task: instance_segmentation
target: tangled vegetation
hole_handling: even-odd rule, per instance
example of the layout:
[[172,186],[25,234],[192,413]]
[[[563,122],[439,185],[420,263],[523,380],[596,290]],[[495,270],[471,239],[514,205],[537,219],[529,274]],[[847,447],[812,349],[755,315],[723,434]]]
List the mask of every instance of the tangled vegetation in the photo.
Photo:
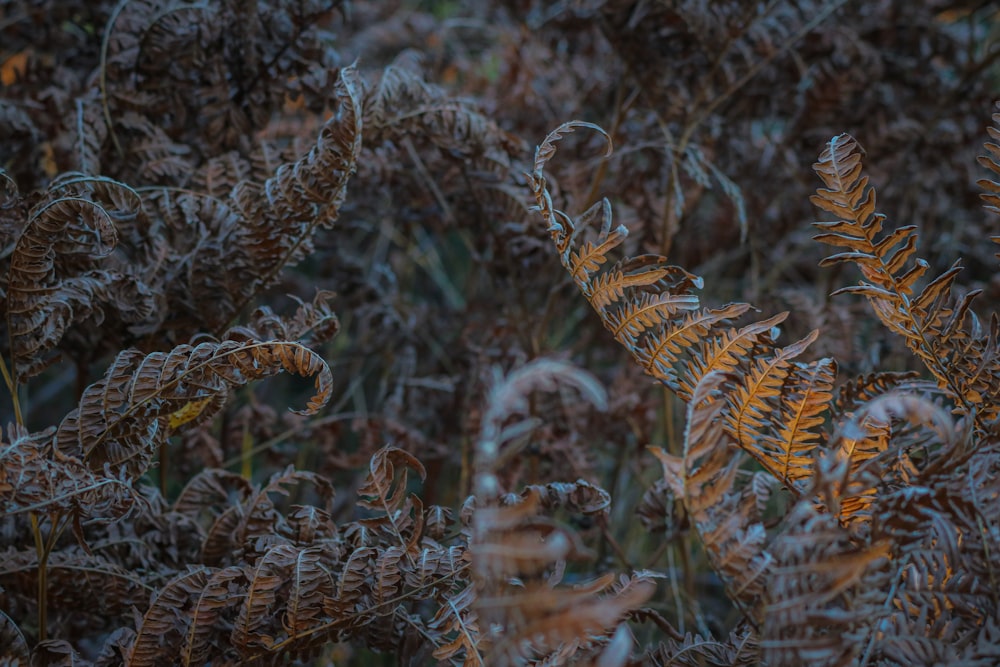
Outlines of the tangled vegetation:
[[357,1],[0,0],[0,371],[0,664],[5,665],[639,665],[996,665],[1000,660],[1000,280],[1000,112],[991,118],[1000,76],[1000,16],[992,3],[971,0],[572,1]]

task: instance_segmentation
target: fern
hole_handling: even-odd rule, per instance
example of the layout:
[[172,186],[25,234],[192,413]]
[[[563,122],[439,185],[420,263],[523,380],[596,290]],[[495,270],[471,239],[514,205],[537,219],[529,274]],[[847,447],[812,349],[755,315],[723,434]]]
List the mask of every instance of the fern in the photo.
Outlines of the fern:
[[79,458],[94,470],[102,470],[107,463],[114,470],[123,469],[133,478],[147,468],[152,456],[172,431],[183,425],[211,418],[222,406],[231,388],[283,371],[316,376],[316,395],[309,400],[305,414],[315,413],[328,401],[332,383],[329,367],[313,352],[295,343],[227,340],[220,343],[179,346],[170,352],[145,355],[135,350],[122,352],[101,380],[86,389],[77,408],[63,419],[55,435],[54,444],[61,453]]
[[904,226],[887,233],[881,232],[885,216],[875,211],[875,189],[868,187],[868,178],[862,175],[861,150],[856,141],[848,135],[841,135],[831,140],[814,168],[827,186],[811,199],[817,206],[838,216],[838,221],[815,223],[822,231],[815,239],[847,249],[824,260],[823,265],[850,262],[858,266],[865,279],[856,286],[843,288],[836,293],[858,293],[866,296],[874,312],[889,330],[899,335],[965,414],[974,414],[978,429],[990,431],[997,417],[994,406],[980,407],[985,395],[995,395],[1000,388],[1000,358],[998,354],[1000,323],[994,318],[988,331],[983,331],[971,311],[972,301],[980,292],[973,290],[960,297],[952,295],[952,286],[961,268],[956,264],[917,291],[917,283],[929,267],[925,261],[913,257],[917,238],[914,226]]

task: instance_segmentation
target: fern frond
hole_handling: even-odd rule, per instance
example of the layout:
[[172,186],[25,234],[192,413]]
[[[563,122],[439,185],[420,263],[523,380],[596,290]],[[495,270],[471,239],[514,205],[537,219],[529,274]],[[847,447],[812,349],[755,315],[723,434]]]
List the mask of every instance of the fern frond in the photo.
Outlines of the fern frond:
[[113,519],[126,513],[138,499],[135,490],[123,480],[105,476],[102,470],[94,471],[74,456],[52,456],[52,429],[37,433],[31,433],[21,425],[11,424],[0,442],[0,503],[6,516],[35,512],[56,515],[61,514],[88,519]]
[[833,413],[835,417],[852,413],[873,398],[887,393],[899,387],[908,388],[912,386],[914,381],[919,377],[918,373],[912,371],[902,372],[891,372],[885,371],[859,376],[843,383],[839,388],[833,406]]
[[862,150],[849,134],[832,138],[813,168],[827,186],[810,198],[814,204],[838,217],[838,221],[813,223],[823,232],[815,236],[817,240],[849,249],[824,259],[822,265],[850,262],[858,266],[864,279],[859,285],[842,289],[837,292],[855,292],[865,295],[879,319],[889,330],[901,336],[963,413],[973,415],[979,429],[989,432],[1000,414],[1000,407],[982,404],[982,397],[1000,392],[1000,323],[991,324],[989,332],[983,332],[971,310],[971,303],[980,291],[972,291],[959,298],[953,295],[952,287],[960,268],[958,263],[928,283],[917,294],[916,283],[928,268],[925,261],[915,257],[916,235],[913,226],[904,226],[890,232],[881,232],[885,216],[875,211],[876,194],[862,173]]
[[[140,277],[110,268],[102,268],[101,260],[111,254],[118,242],[117,222],[136,215],[142,204],[134,192],[120,183],[70,174],[50,185],[48,196],[33,207],[12,251],[6,284],[8,333],[16,383],[40,372],[55,360],[51,353],[73,328],[89,320],[99,325],[112,313],[124,323],[137,324],[149,317],[155,308],[152,293]],[[109,339],[115,339],[113,326],[105,329]]]
[[[718,309],[705,308],[688,314],[672,327],[650,332],[633,352],[637,361],[648,375],[652,376],[685,398],[689,398],[694,386],[704,373],[711,369],[725,368],[724,359],[734,359],[731,346],[720,342],[727,339],[732,343],[754,333],[756,328],[748,329],[741,334],[726,329],[712,344],[714,348],[707,348],[703,353],[696,344],[705,338],[714,325],[739,317],[751,309],[748,303],[733,303]],[[695,354],[694,358],[680,371],[676,367],[684,354]],[[709,362],[701,361],[704,354],[708,354]],[[723,362],[722,366],[717,365],[717,360]],[[719,352],[710,352],[715,349]]]
[[817,429],[825,422],[832,398],[832,389],[836,376],[836,362],[829,357],[809,364],[796,364],[786,384],[789,389],[780,394],[780,407],[772,410],[771,430],[775,435],[764,435],[766,443],[760,448],[768,452],[764,455],[775,463],[765,467],[788,487],[792,487],[795,483],[812,477],[813,454],[823,435]]
[[144,354],[136,350],[126,350],[119,355],[102,379],[85,389],[77,408],[63,419],[56,433],[55,444],[60,452],[80,458],[96,472],[108,464],[115,470],[124,469],[133,477],[145,470],[153,454],[172,430],[170,417],[194,404],[198,406],[196,415],[183,423],[201,423],[214,414],[203,407],[220,408],[231,388],[285,371],[315,378],[316,393],[309,401],[303,414],[315,414],[328,400],[334,383],[329,367],[318,355],[299,344],[280,341],[228,340],[220,343],[202,343],[196,346],[180,345],[168,353]]
[[[791,453],[783,450],[783,441],[777,451],[769,451],[766,445],[775,444],[776,438],[767,436],[770,431],[778,431],[778,437],[784,436],[779,431],[786,426],[780,419],[780,404],[789,398],[790,386],[795,386],[795,382],[787,382],[792,369],[792,359],[802,353],[807,346],[817,338],[819,331],[815,330],[805,338],[786,347],[775,350],[773,356],[756,361],[749,371],[737,384],[734,390],[728,394],[729,407],[725,416],[725,422],[727,429],[745,451],[755,458],[771,473],[790,487],[794,487],[794,479],[810,476],[803,460],[792,468],[790,476],[782,473],[787,472]],[[805,446],[805,443],[790,443],[788,447]],[[812,409],[818,411],[823,409],[814,405]]]
[[683,500],[693,520],[713,567],[721,576],[731,597],[736,601],[747,605],[747,613],[752,613],[773,558],[765,549],[766,532],[760,518],[754,516],[754,504],[741,501],[733,489],[741,457],[733,455],[735,444],[724,428],[725,400],[715,395],[718,388],[727,378],[721,371],[715,371],[707,375],[699,382],[688,404],[683,457],[674,457],[657,448],[650,448],[663,465],[664,477],[676,495]]
[[652,651],[646,654],[653,665],[662,666],[702,667],[707,664],[712,665],[727,665],[733,667],[751,667],[760,663],[758,640],[755,632],[747,627],[740,630],[732,632],[724,639],[688,633],[681,638],[669,638]]
[[125,663],[130,667],[152,667],[177,658],[177,648],[188,634],[192,617],[184,614],[178,615],[177,610],[189,609],[191,601],[198,599],[213,572],[207,568],[196,568],[178,575],[164,585],[151,602],[149,607],[138,624],[136,637]]
[[292,578],[292,573],[298,561],[299,550],[290,545],[278,545],[268,550],[258,559],[251,570],[247,573],[248,585],[232,630],[231,640],[234,645],[245,651],[252,651],[259,648],[268,649],[285,638],[272,635],[274,628],[271,617],[279,608],[279,595],[284,598]]
[[483,657],[479,654],[480,634],[478,620],[472,608],[472,604],[476,599],[475,586],[469,585],[456,595],[450,597],[428,624],[428,627],[434,630],[442,636],[453,634],[453,639],[435,648],[432,656],[438,660],[449,660],[464,654],[465,658],[463,665],[467,667],[484,667]]
[[681,397],[687,397],[693,395],[695,387],[708,374],[715,371],[727,373],[733,371],[750,357],[750,351],[763,338],[770,335],[773,329],[787,318],[788,312],[783,312],[761,321],[751,323],[737,330],[730,328],[724,329],[716,336],[697,340],[698,346],[692,346],[689,360],[681,365],[683,374],[679,384]]
[[335,91],[341,109],[323,127],[315,146],[297,162],[282,165],[261,187],[247,182],[239,183],[229,197],[244,223],[236,230],[236,254],[245,254],[246,261],[233,256],[232,268],[239,271],[238,278],[247,282],[238,289],[234,310],[218,318],[217,322],[227,321],[261,289],[270,285],[285,266],[296,263],[311,251],[313,234],[316,228],[327,228],[337,219],[346,195],[348,182],[356,169],[361,147],[362,123],[361,92],[356,70],[353,66],[341,70]]
[[628,301],[620,308],[608,314],[605,320],[605,326],[622,345],[630,349],[636,346],[641,335],[649,329],[668,322],[673,315],[681,311],[692,311],[699,308],[699,299],[696,295],[666,293],[657,295],[641,294],[636,299]]
[[[1000,142],[1000,113],[993,113],[992,118],[994,125],[987,127],[987,132],[991,140],[982,144],[988,154],[977,157],[979,164],[993,173],[995,177],[1000,178],[1000,145],[993,142]],[[986,178],[977,180],[977,185],[985,191],[979,195],[985,203],[983,208],[1000,216],[1000,182]],[[1000,237],[993,237],[995,241],[1000,242]],[[996,107],[1000,110],[1000,104]]]
[[763,658],[768,664],[783,665],[803,664],[830,665],[850,665],[861,652],[869,633],[875,632],[883,612],[880,606],[886,575],[887,542],[865,547],[854,543],[832,515],[819,512],[809,501],[801,501],[786,519],[787,530],[776,538],[770,548],[776,562],[769,573],[765,596],[764,624],[761,641]]
[[242,567],[228,567],[211,573],[201,590],[191,599],[190,618],[185,634],[177,649],[177,654],[183,667],[195,667],[203,664],[218,652],[217,643],[224,627],[231,619],[241,600],[240,592],[246,584],[246,573]]

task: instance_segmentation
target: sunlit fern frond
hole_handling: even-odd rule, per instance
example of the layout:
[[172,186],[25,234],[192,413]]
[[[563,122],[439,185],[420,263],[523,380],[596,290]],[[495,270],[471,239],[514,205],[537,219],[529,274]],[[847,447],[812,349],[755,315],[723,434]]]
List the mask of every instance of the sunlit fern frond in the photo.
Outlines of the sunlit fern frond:
[[981,292],[976,289],[959,296],[952,287],[961,268],[959,262],[918,289],[919,281],[928,268],[927,262],[914,256],[917,238],[914,226],[902,226],[893,231],[883,232],[884,215],[875,211],[876,196],[862,172],[862,149],[850,135],[839,135],[831,140],[813,168],[826,185],[810,198],[816,206],[836,215],[837,221],[813,223],[822,231],[815,236],[816,240],[846,249],[825,259],[821,264],[853,263],[860,269],[863,279],[858,285],[843,288],[834,293],[859,293],[865,296],[882,323],[891,331],[901,336],[909,349],[919,358],[964,414],[974,415],[978,429],[989,431],[995,428],[1000,407],[983,403],[982,396],[1000,393],[1000,322],[994,315],[988,328],[982,327],[971,309],[972,300]]

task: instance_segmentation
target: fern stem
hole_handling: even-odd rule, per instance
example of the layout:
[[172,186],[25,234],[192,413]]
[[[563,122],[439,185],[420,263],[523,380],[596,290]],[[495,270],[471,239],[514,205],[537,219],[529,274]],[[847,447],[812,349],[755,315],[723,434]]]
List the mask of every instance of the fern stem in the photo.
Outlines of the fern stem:
[[[16,385],[10,372],[2,355],[0,355],[0,374],[2,374],[4,381],[10,393],[15,420],[18,425],[23,426],[24,422],[19,399]],[[8,331],[11,330],[8,324]]]
[[45,641],[47,637],[47,555],[40,531],[40,524],[36,513],[30,512],[30,518],[33,538],[35,545],[38,563],[37,572],[37,588],[36,593],[37,615],[39,642]]
[[41,524],[36,513],[31,511],[30,518],[33,538],[35,545],[38,563],[37,572],[37,587],[36,596],[39,643],[47,640],[47,611],[48,593],[47,566],[49,557],[65,525],[60,514],[50,514],[49,518],[51,525],[50,533],[47,539],[43,539],[41,532]]
[[107,57],[111,34],[115,23],[123,10],[130,0],[120,0],[109,17],[102,38],[99,65],[99,85],[102,109],[108,133],[119,157],[124,157],[125,153],[114,130],[108,102],[107,85]]

